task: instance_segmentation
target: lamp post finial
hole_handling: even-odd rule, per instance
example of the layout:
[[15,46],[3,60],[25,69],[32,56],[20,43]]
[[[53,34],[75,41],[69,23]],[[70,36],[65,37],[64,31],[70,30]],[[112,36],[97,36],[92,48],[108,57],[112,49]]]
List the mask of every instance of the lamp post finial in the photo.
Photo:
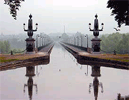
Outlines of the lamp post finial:
[[29,16],[30,20],[32,17],[31,13]]
[[97,20],[98,15],[96,13],[95,17]]

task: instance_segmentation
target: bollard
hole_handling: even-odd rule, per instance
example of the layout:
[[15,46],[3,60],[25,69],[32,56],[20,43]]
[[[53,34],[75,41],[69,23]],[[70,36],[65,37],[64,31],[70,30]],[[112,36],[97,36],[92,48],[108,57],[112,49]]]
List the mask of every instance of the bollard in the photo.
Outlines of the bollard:
[[114,49],[114,55],[116,55],[116,51]]
[[11,49],[11,55],[13,55],[13,51]]
[[121,94],[119,92],[117,99],[118,100],[122,99],[121,98]]

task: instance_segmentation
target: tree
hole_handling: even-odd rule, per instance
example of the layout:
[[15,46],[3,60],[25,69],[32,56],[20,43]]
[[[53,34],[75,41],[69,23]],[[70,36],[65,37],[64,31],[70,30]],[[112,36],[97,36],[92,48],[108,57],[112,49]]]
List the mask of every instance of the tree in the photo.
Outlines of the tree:
[[108,8],[112,9],[112,11],[111,15],[117,14],[115,16],[115,21],[119,22],[118,23],[118,27],[122,27],[121,26],[124,22],[125,24],[127,20],[128,10],[128,2],[129,4],[128,0],[110,0],[106,3],[108,4],[107,7]]
[[125,34],[113,33],[114,34],[110,34],[106,37],[104,34],[101,38],[102,39],[101,44],[101,49],[102,51],[106,51],[108,53],[113,53],[113,52],[115,49],[117,53],[125,53],[129,52],[129,34]]
[[10,45],[8,41],[0,41],[0,49],[1,53],[8,53],[10,50]]

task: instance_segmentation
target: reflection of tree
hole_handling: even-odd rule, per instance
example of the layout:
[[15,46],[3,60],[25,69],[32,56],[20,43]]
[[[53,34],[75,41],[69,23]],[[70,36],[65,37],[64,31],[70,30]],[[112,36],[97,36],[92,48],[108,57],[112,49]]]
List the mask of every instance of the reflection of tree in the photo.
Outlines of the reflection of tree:
[[101,76],[100,71],[100,66],[92,66],[92,72],[91,76],[94,77],[93,83],[90,83],[89,86],[89,94],[91,92],[91,88],[92,86],[94,90],[94,94],[95,100],[97,100],[98,95],[98,91],[99,87],[100,86],[102,90],[101,91],[103,94],[103,86],[101,82],[99,82],[98,77],[100,77]]
[[12,18],[13,16],[16,21],[17,11],[18,9],[19,11],[19,6],[22,6],[20,5],[21,1],[25,1],[23,0],[3,0],[5,1],[4,5],[5,4],[9,5],[10,9],[10,13],[12,16]]
[[25,87],[28,87],[28,93],[30,100],[32,100],[33,90],[33,86],[35,86],[36,88],[36,94],[38,90],[38,88],[37,90],[37,84],[34,84],[33,82],[33,78],[31,77],[35,76],[35,67],[33,66],[30,66],[26,67],[26,76],[29,77],[27,84],[24,84],[24,90],[23,90],[25,93]]

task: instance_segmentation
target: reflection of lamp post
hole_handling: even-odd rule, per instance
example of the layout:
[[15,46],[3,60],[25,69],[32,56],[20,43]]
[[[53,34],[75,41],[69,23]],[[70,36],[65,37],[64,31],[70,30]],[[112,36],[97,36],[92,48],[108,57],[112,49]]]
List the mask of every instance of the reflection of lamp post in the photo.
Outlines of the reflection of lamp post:
[[36,88],[36,94],[38,90],[38,88],[37,90],[37,84],[33,84],[33,80],[32,77],[29,77],[27,84],[24,84],[24,94],[25,92],[25,87],[28,87],[28,90],[29,94],[28,92],[30,100],[32,100],[33,90],[33,86],[35,86]]
[[23,90],[25,93],[25,87],[28,87],[28,93],[30,100],[32,100],[33,90],[33,86],[35,86],[36,88],[36,94],[38,90],[38,88],[37,90],[37,84],[33,84],[33,78],[31,77],[35,76],[35,67],[33,66],[30,66],[26,67],[26,75],[25,76],[29,77],[28,82],[27,80],[27,84],[24,84],[24,89]]
[[88,35],[87,33],[85,37],[87,37],[87,52],[88,50]]
[[100,86],[102,90],[101,91],[103,94],[103,85],[100,81],[99,83],[98,77],[100,77],[101,76],[100,71],[100,66],[92,66],[92,72],[91,76],[94,77],[93,84],[91,82],[89,85],[89,94],[91,91],[91,87],[95,88],[94,89],[94,94],[95,100],[97,100],[98,95],[98,91],[99,87]]
[[102,41],[98,38],[99,34],[99,31],[103,31],[103,26],[104,24],[102,22],[101,26],[102,24],[102,29],[99,29],[98,21],[97,16],[98,18],[97,14],[95,15],[96,19],[94,21],[94,29],[91,29],[91,23],[89,23],[89,27],[90,31],[93,31],[93,35],[96,37],[91,40],[92,42],[92,49],[93,53],[100,53],[100,41]]
[[101,90],[102,88],[101,93],[103,93],[103,86],[101,82],[100,83],[97,77],[94,77],[93,83],[94,84],[90,83],[89,88],[89,94],[91,91],[90,90],[92,86],[94,89],[94,94],[95,100],[97,100],[98,94],[98,87],[101,86]]
[[87,76],[88,76],[88,64],[87,66],[87,73],[84,74]]

